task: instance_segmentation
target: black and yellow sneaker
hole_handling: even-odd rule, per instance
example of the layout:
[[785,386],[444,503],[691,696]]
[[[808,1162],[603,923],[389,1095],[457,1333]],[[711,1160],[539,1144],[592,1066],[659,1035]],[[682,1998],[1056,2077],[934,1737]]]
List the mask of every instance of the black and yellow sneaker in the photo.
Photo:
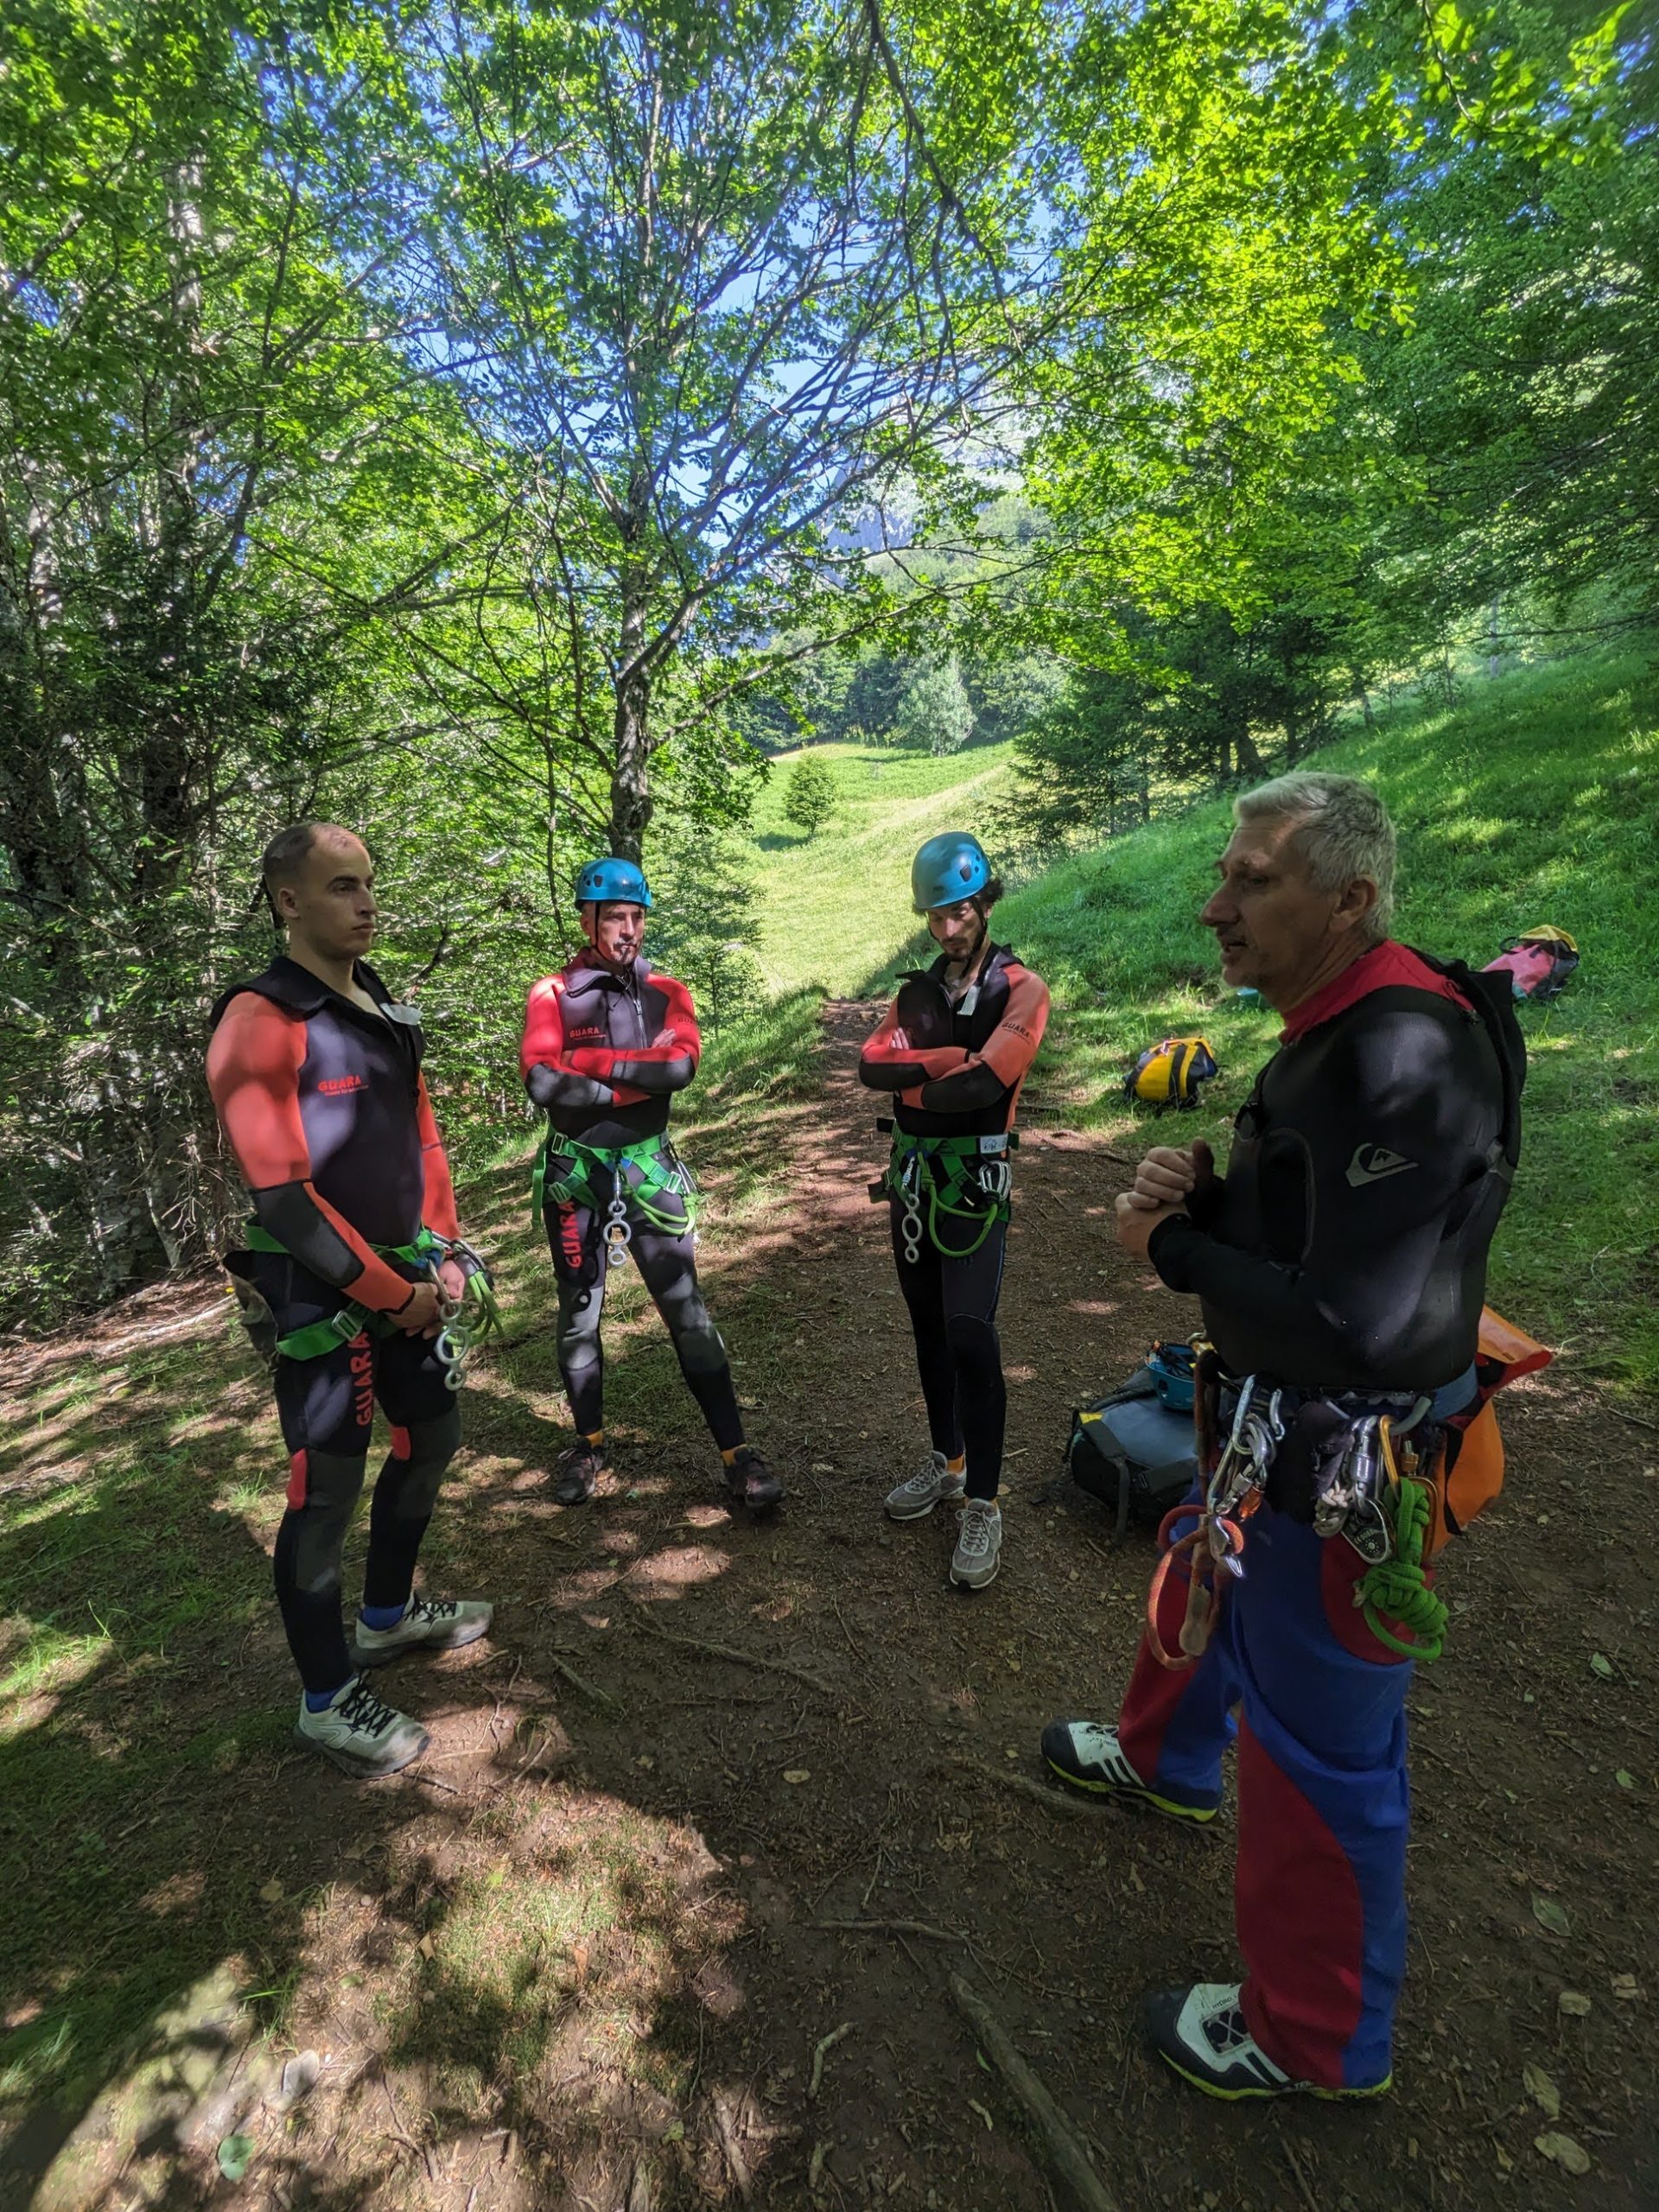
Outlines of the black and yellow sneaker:
[[1332,2101],[1375,2098],[1386,2093],[1391,2085],[1391,2075],[1372,2086],[1331,2088],[1293,2078],[1267,2056],[1250,2032],[1240,2004],[1240,1985],[1199,1984],[1149,1995],[1145,2003],[1145,2021],[1152,2045],[1176,2073],[1207,2094],[1226,2101],[1268,2098],[1299,2092]]
[[752,1515],[771,1510],[785,1499],[786,1493],[782,1482],[755,1447],[745,1444],[736,1449],[731,1462],[723,1468],[724,1483],[731,1503],[746,1506]]
[[1168,1817],[1198,1825],[1215,1819],[1217,1804],[1185,1804],[1148,1784],[1133,1767],[1121,1748],[1116,1728],[1085,1720],[1055,1720],[1044,1730],[1040,1753],[1049,1768],[1070,1786],[1090,1794],[1115,1796],[1145,1804]]
[[591,1501],[600,1476],[608,1471],[608,1461],[603,1448],[582,1436],[562,1454],[556,1465],[556,1477],[553,1494],[556,1502],[568,1506]]

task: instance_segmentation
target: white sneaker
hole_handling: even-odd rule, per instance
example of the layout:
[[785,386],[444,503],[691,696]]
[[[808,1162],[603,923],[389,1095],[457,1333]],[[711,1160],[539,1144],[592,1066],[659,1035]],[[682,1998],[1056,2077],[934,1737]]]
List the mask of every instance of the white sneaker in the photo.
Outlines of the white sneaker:
[[1239,2003],[1240,1986],[1198,1984],[1148,1996],[1145,2005],[1146,2026],[1155,2050],[1177,2073],[1209,2095],[1230,2101],[1273,2097],[1302,2090],[1328,2100],[1366,2099],[1383,2095],[1391,2086],[1391,2074],[1373,2085],[1330,2088],[1294,2079],[1266,2055],[1249,2031]]
[[944,1453],[934,1449],[914,1474],[891,1491],[885,1502],[887,1516],[900,1522],[925,1516],[941,1502],[954,1502],[964,1496],[965,1473],[949,1471]]
[[957,1539],[950,1569],[950,1580],[956,1586],[977,1589],[986,1586],[998,1573],[1001,1540],[1001,1516],[995,1501],[968,1498],[961,1516]]
[[486,1601],[430,1601],[418,1593],[412,1596],[403,1618],[389,1629],[370,1629],[359,1618],[355,1623],[351,1656],[359,1669],[385,1663],[413,1649],[447,1649],[466,1645],[486,1634],[493,1623],[493,1605]]
[[378,1699],[360,1675],[343,1689],[330,1706],[320,1712],[310,1711],[302,1692],[295,1733],[301,1744],[317,1750],[347,1773],[364,1779],[395,1773],[421,1757],[430,1741],[427,1731],[416,1721]]
[[1099,1795],[1113,1795],[1145,1802],[1169,1817],[1199,1823],[1213,1821],[1217,1808],[1214,1804],[1185,1804],[1163,1795],[1144,1781],[1122,1751],[1116,1727],[1084,1720],[1055,1720],[1043,1731],[1040,1753],[1049,1768],[1073,1788]]

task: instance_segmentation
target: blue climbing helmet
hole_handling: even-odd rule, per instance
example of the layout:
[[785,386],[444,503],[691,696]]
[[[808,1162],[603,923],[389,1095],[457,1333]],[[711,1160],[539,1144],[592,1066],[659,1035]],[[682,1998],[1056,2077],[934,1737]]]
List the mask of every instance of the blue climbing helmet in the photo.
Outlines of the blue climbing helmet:
[[979,893],[991,881],[992,871],[988,857],[977,840],[965,832],[947,832],[931,838],[917,852],[912,868],[912,904],[918,914],[934,908],[954,905]]
[[618,857],[609,856],[588,862],[580,871],[575,881],[575,901],[578,907],[588,903],[620,902],[636,903],[648,911],[653,903],[643,873],[634,862]]

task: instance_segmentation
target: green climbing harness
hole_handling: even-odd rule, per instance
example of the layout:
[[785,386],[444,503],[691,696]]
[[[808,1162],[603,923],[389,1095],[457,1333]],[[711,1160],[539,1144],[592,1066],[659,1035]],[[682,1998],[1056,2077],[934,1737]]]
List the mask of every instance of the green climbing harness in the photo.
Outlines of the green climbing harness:
[[[331,1316],[308,1325],[276,1340],[275,1350],[287,1358],[302,1360],[327,1354],[365,1332],[382,1338],[397,1332],[398,1325],[391,1316],[353,1301]],[[398,1246],[372,1246],[378,1257],[425,1268],[441,1259],[449,1249],[444,1241],[423,1226],[415,1243]],[[245,1224],[245,1243],[250,1251],[289,1258],[288,1248],[253,1220]]]
[[1442,1654],[1448,1616],[1445,1603],[1427,1586],[1423,1567],[1424,1545],[1433,1509],[1432,1490],[1423,1483],[1402,1476],[1378,1502],[1392,1524],[1393,1556],[1373,1564],[1354,1588],[1354,1604],[1362,1607],[1367,1625],[1380,1643],[1402,1657],[1431,1662]]
[[[693,1174],[664,1134],[621,1147],[592,1147],[560,1135],[549,1126],[538,1149],[532,1174],[532,1222],[540,1226],[547,1204],[574,1205],[604,1215],[608,1264],[621,1263],[632,1238],[631,1215],[666,1235],[680,1235],[695,1230],[702,1197]],[[602,1192],[595,1179],[602,1174],[609,1186]],[[671,1196],[676,1204],[673,1211],[662,1203]]]
[[[968,1258],[981,1249],[993,1228],[1010,1219],[1012,1179],[1008,1152],[1018,1143],[1015,1135],[928,1137],[894,1129],[889,1163],[882,1177],[870,1186],[872,1200],[899,1199],[906,1260],[913,1265],[918,1260],[924,1229],[934,1249],[946,1258]],[[958,1242],[941,1225],[943,1221],[971,1224],[974,1233],[964,1242]],[[877,1127],[892,1127],[885,1119]]]
[[[487,1268],[476,1253],[461,1240],[449,1240],[423,1226],[413,1243],[394,1246],[374,1244],[371,1249],[381,1258],[419,1268],[427,1279],[437,1283],[437,1263],[452,1255],[462,1264],[465,1278],[461,1299],[451,1300],[438,1283],[442,1327],[433,1346],[450,1389],[459,1388],[466,1359],[474,1345],[500,1327],[500,1315]],[[279,1356],[302,1361],[330,1353],[364,1333],[385,1339],[400,1332],[397,1317],[350,1300],[338,1313],[276,1338],[271,1349]],[[245,1245],[253,1252],[289,1258],[288,1248],[254,1220],[245,1224]],[[233,1274],[239,1295],[247,1296],[247,1287]]]

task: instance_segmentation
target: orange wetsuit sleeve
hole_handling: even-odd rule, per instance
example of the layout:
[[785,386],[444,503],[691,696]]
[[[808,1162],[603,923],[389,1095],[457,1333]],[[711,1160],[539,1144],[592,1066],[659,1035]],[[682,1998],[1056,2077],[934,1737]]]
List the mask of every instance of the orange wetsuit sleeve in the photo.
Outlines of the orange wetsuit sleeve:
[[544,1109],[560,1106],[582,1111],[609,1104],[626,1105],[639,1103],[648,1095],[644,1090],[604,1079],[595,1069],[578,1065],[582,1054],[566,1045],[562,1016],[563,978],[555,975],[534,984],[528,999],[520,1054],[521,1075],[533,1103]]
[[410,1295],[410,1284],[378,1255],[350,1223],[315,1192],[299,1104],[298,1073],[306,1052],[306,1024],[255,993],[243,991],[232,1001],[213,1036],[207,1058],[207,1081],[220,1122],[251,1193],[257,1217],[301,1263],[359,1303],[389,1313],[402,1308]]
[[992,1103],[1002,1092],[1011,1092],[1010,1110],[1042,1041],[1049,1013],[1049,992],[1039,976],[1013,963],[1007,970],[1009,986],[1007,1001],[997,1026],[978,1052],[965,1053],[957,1067],[900,1092],[904,1103],[935,1112],[973,1111]]
[[423,1177],[423,1222],[442,1237],[455,1239],[460,1234],[456,1203],[446,1153],[423,1072],[418,1081],[417,1115]]
[[866,1041],[861,1053],[860,1080],[868,1087],[902,1093],[962,1068],[970,1058],[964,1048],[953,1045],[918,1048],[912,1045],[899,1018],[897,999],[888,1007],[880,1024]]

